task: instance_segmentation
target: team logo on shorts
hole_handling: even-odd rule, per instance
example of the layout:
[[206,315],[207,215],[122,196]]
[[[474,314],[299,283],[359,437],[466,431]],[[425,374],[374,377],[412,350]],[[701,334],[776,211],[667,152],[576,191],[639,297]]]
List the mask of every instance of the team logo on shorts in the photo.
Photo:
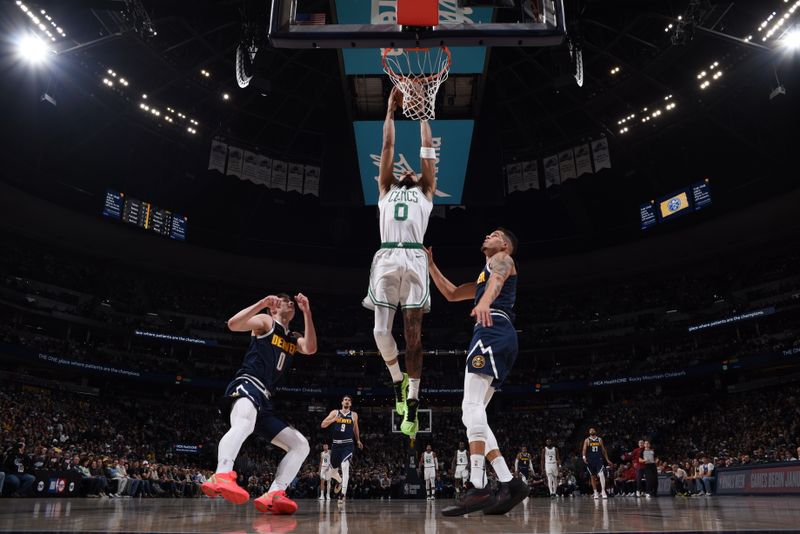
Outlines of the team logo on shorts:
[[486,362],[484,357],[480,355],[477,355],[473,357],[472,362],[472,366],[477,369],[480,369],[484,367]]

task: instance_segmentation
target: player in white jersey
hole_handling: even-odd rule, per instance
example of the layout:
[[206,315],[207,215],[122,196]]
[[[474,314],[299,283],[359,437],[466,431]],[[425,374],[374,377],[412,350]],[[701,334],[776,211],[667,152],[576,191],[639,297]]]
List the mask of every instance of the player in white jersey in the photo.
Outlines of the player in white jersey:
[[420,459],[419,466],[423,471],[424,475],[423,477],[425,482],[427,499],[428,501],[435,500],[435,485],[436,473],[438,466],[438,461],[435,452],[433,452],[430,444],[428,444]]
[[460,494],[464,486],[465,481],[469,479],[469,453],[466,449],[464,442],[459,442],[458,449],[453,459],[454,482],[456,494]]
[[329,468],[330,468],[331,454],[327,444],[323,444],[323,450],[320,454],[320,466],[319,470],[320,482],[320,491],[319,500],[330,500],[330,482],[331,476]]
[[551,497],[556,497],[557,483],[559,470],[561,466],[560,454],[557,447],[552,445],[552,440],[548,438],[542,451],[541,456],[541,463],[542,471],[546,476]]
[[[383,140],[378,181],[380,221],[381,247],[374,256],[371,268],[368,294],[363,303],[365,307],[374,310],[374,335],[377,347],[391,375],[395,392],[395,409],[402,417],[401,430],[405,435],[414,436],[418,430],[417,412],[419,405],[419,393],[423,359],[421,337],[422,314],[430,309],[429,280],[427,259],[423,246],[423,240],[433,206],[433,197],[436,187],[436,154],[432,144],[431,128],[426,121],[420,121],[421,147],[421,175],[407,170],[397,181],[394,174],[394,155],[395,131],[393,115],[402,98],[402,93],[394,88],[389,99],[383,132]],[[401,371],[398,361],[398,348],[391,331],[398,304],[403,312],[404,326],[406,374]]]

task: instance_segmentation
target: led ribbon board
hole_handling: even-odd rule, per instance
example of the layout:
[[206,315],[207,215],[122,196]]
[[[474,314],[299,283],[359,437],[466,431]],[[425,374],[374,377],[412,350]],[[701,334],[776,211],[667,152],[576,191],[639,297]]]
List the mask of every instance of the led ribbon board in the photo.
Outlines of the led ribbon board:
[[[339,24],[396,24],[396,0],[337,0],[335,6]],[[456,0],[439,0],[439,19],[441,24],[482,23],[490,23],[492,19],[492,8],[459,8]],[[380,56],[380,49],[349,49],[342,49],[346,75],[383,74]],[[452,57],[451,74],[478,73],[483,72],[486,54],[486,47],[451,47]]]
[[[471,142],[474,120],[437,120],[431,122],[433,144],[437,157],[437,190],[434,197],[434,204],[460,205]],[[382,139],[383,121],[355,121],[354,125],[360,171],[365,204],[370,205],[378,205],[378,179]],[[413,170],[417,175],[421,172],[419,155],[420,151],[420,127],[416,121],[396,121],[394,174],[397,179],[407,170]]]

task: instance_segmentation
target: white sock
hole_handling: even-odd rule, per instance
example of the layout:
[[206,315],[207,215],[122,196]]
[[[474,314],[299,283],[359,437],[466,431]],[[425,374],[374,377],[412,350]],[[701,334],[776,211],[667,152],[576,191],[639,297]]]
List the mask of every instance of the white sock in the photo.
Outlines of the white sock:
[[249,399],[241,398],[235,401],[231,409],[230,418],[231,427],[227,433],[221,439],[218,446],[218,462],[216,470],[217,473],[228,472],[233,469],[234,462],[242,445],[247,438],[253,431],[255,426],[257,415],[257,410]]
[[485,469],[485,457],[480,454],[471,454],[470,456],[471,462],[470,481],[475,488],[483,488],[485,485],[484,473]]
[[510,471],[503,457],[499,456],[490,462],[500,482],[508,482],[512,480],[512,476]]
[[419,399],[420,380],[422,379],[409,378],[409,382],[408,399]]
[[329,472],[332,479],[337,481],[338,483],[342,483],[342,478],[337,468],[329,467],[328,468],[328,472]]
[[285,490],[294,479],[303,463],[310,451],[309,445],[305,437],[298,431],[291,427],[286,427],[273,438],[272,443],[277,446],[287,451],[286,454],[279,464],[275,476],[275,478],[269,489],[269,492],[280,490]]
[[606,478],[603,470],[600,470],[599,474],[598,472],[598,477],[600,481],[601,489],[601,493],[605,493]]
[[347,490],[349,479],[349,470],[350,464],[348,460],[341,465],[342,473],[342,483],[341,481],[342,489],[342,495],[345,496],[347,492]]
[[385,364],[390,373],[393,382],[396,383],[402,382],[403,378],[403,374],[399,366],[399,362],[396,361],[392,364]]

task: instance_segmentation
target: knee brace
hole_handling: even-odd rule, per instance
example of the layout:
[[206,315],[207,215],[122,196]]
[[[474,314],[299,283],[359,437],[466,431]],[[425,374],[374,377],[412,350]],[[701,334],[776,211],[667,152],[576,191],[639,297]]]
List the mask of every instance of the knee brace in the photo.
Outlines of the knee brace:
[[379,330],[375,329],[373,333],[377,347],[383,359],[387,362],[396,359],[398,355],[398,351],[396,342],[390,330]]
[[486,442],[489,434],[489,430],[485,408],[482,404],[478,403],[466,401],[462,403],[462,421],[467,430],[467,436],[469,442],[481,441]]
[[491,429],[487,423],[487,436],[485,449],[486,453],[488,453],[494,450],[499,450],[499,446],[497,441]]

